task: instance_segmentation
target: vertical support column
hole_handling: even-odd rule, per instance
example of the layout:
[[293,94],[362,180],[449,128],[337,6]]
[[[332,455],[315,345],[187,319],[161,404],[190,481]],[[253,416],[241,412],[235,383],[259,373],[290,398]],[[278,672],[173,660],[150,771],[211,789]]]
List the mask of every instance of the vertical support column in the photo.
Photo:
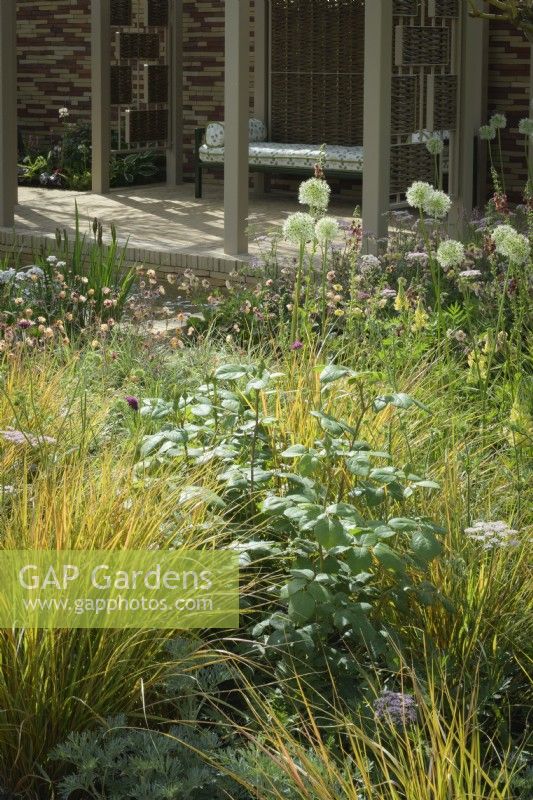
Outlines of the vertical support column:
[[169,144],[166,154],[167,185],[172,186],[183,183],[183,0],[170,0],[168,36],[169,48],[169,68],[170,72],[169,89]]
[[[391,103],[393,26],[393,13],[392,0],[374,0],[365,3],[365,49],[364,72],[364,129],[363,140],[364,152],[363,175],[363,227],[368,237],[384,238],[388,232],[388,215],[390,200]],[[377,246],[367,239],[369,246],[375,250]]]
[[1,116],[0,133],[0,227],[11,227],[14,222],[14,207],[17,202],[18,191],[17,184],[17,155],[18,151],[17,138],[17,77],[16,0],[1,0],[0,5],[0,112]]
[[246,232],[249,199],[248,182],[248,139],[250,0],[225,0],[225,155],[224,178],[224,250],[226,254],[235,256],[247,253],[248,247]]
[[[268,130],[269,122],[268,70],[269,66],[269,14],[267,0],[255,0],[254,9],[255,14],[254,21],[254,116],[265,123]],[[265,173],[256,173],[254,180],[254,194],[259,195],[264,194],[265,184]]]
[[454,211],[451,216],[451,225],[460,225],[465,213],[471,212],[478,193],[476,184],[478,171],[476,165],[475,137],[483,122],[486,70],[484,69],[488,26],[484,20],[471,17],[465,5],[461,22],[461,42],[459,43],[456,70],[459,77],[459,103],[457,121],[457,129],[450,146],[449,190],[454,202]]
[[109,191],[110,181],[111,126],[110,102],[111,98],[110,91],[111,33],[110,0],[92,0],[91,21],[92,116],[92,192],[103,194]]

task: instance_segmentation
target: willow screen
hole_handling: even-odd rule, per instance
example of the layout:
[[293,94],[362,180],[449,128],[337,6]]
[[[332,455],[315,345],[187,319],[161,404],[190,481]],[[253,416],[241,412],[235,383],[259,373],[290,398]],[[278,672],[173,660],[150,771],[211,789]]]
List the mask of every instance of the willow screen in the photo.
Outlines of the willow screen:
[[270,116],[271,138],[278,142],[312,144],[363,145],[364,0],[271,0],[271,55]]

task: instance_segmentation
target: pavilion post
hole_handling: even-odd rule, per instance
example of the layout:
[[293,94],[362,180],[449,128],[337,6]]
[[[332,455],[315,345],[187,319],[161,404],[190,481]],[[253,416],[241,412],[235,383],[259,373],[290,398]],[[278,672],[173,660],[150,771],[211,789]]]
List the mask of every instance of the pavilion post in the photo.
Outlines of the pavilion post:
[[369,249],[377,249],[377,240],[387,236],[388,230],[388,215],[390,203],[391,102],[393,25],[393,7],[392,0],[374,0],[365,3],[364,107],[364,125],[363,142],[364,152],[363,175],[363,227]]
[[449,189],[454,205],[450,220],[452,230],[461,228],[466,213],[470,212],[479,198],[479,172],[476,168],[476,159],[475,138],[483,121],[486,91],[485,79],[486,73],[486,47],[488,31],[488,23],[481,19],[471,17],[465,5],[463,12],[461,45],[458,49],[458,62],[455,69],[459,77],[459,105],[457,113],[457,128],[451,143],[449,175]]
[[[255,0],[254,9],[254,115],[268,126],[269,122],[268,93],[268,58],[269,36],[269,17],[267,0]],[[264,194],[265,184],[265,173],[256,173],[254,177],[254,194],[259,195]]]
[[92,190],[96,193],[103,194],[109,192],[110,182],[111,128],[111,27],[110,0],[92,0],[91,9],[91,60],[92,82]]
[[18,146],[17,141],[17,77],[16,4],[15,0],[1,0],[0,5],[0,110],[1,114],[0,135],[0,227],[11,227],[14,223],[14,208],[18,198],[17,177]]
[[236,256],[247,253],[248,246],[246,231],[249,201],[248,180],[248,139],[250,0],[225,0],[225,154],[224,177],[224,252],[229,255]]
[[171,186],[181,184],[183,180],[183,0],[170,0],[169,27],[169,67],[170,71],[169,90],[169,141],[166,154],[167,185]]

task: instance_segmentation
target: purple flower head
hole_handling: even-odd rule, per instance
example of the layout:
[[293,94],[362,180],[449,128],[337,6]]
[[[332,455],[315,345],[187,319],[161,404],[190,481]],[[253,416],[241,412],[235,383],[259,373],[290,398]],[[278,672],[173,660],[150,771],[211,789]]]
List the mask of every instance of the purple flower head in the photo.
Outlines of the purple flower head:
[[295,351],[299,350],[303,348],[303,344],[301,341],[297,340],[291,345],[291,351]]
[[27,319],[20,319],[18,323],[18,327],[22,329],[26,329],[30,327],[31,327],[32,323]]
[[384,690],[381,695],[373,703],[376,716],[379,720],[385,721],[391,723],[395,726],[400,728],[417,723],[417,704],[413,695]]
[[140,406],[138,398],[134,396],[125,396],[125,401],[132,410],[137,412],[138,411]]

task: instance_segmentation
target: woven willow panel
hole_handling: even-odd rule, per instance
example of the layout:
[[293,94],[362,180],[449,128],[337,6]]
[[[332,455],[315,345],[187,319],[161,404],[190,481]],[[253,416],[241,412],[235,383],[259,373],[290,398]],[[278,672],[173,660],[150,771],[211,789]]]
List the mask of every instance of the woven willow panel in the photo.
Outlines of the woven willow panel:
[[168,25],[169,9],[169,5],[168,0],[147,0],[147,26],[158,26],[163,27]]
[[271,81],[271,136],[274,141],[291,143],[361,145],[363,132],[364,19],[364,1],[358,0],[272,0]]
[[433,76],[428,76],[427,82],[428,96],[427,100],[428,114],[428,120],[427,127],[431,130],[451,130],[455,129],[457,122],[458,84],[457,76],[453,75],[435,75]]
[[428,9],[428,13],[430,17],[455,18],[459,17],[459,0],[429,0]]
[[390,190],[391,194],[399,194],[404,193],[414,180],[424,180],[433,184],[434,165],[432,157],[424,144],[408,144],[410,145],[392,146],[391,151],[391,179]]
[[418,75],[397,76],[392,77],[392,88],[391,129],[393,135],[400,135],[413,133],[418,127],[418,119],[420,98],[419,79]]
[[132,101],[132,69],[130,66],[118,65],[111,65],[111,105],[129,105]]
[[168,100],[168,83],[169,71],[167,65],[150,65],[146,68],[147,72],[147,102],[152,103],[166,103]]
[[440,65],[448,64],[450,55],[449,33],[448,28],[423,26],[424,27],[399,26],[396,30],[396,62],[397,66]]
[[119,38],[119,47],[120,59],[157,59],[159,56],[159,36],[155,33],[125,33],[121,32]]
[[397,16],[416,16],[418,12],[419,8],[419,0],[393,0],[393,14]]
[[168,125],[168,110],[140,109],[132,109],[129,114],[129,135],[127,139],[130,144],[140,143],[165,141],[167,139]]
[[111,0],[110,6],[111,20],[111,26],[128,26],[132,24],[132,0]]

